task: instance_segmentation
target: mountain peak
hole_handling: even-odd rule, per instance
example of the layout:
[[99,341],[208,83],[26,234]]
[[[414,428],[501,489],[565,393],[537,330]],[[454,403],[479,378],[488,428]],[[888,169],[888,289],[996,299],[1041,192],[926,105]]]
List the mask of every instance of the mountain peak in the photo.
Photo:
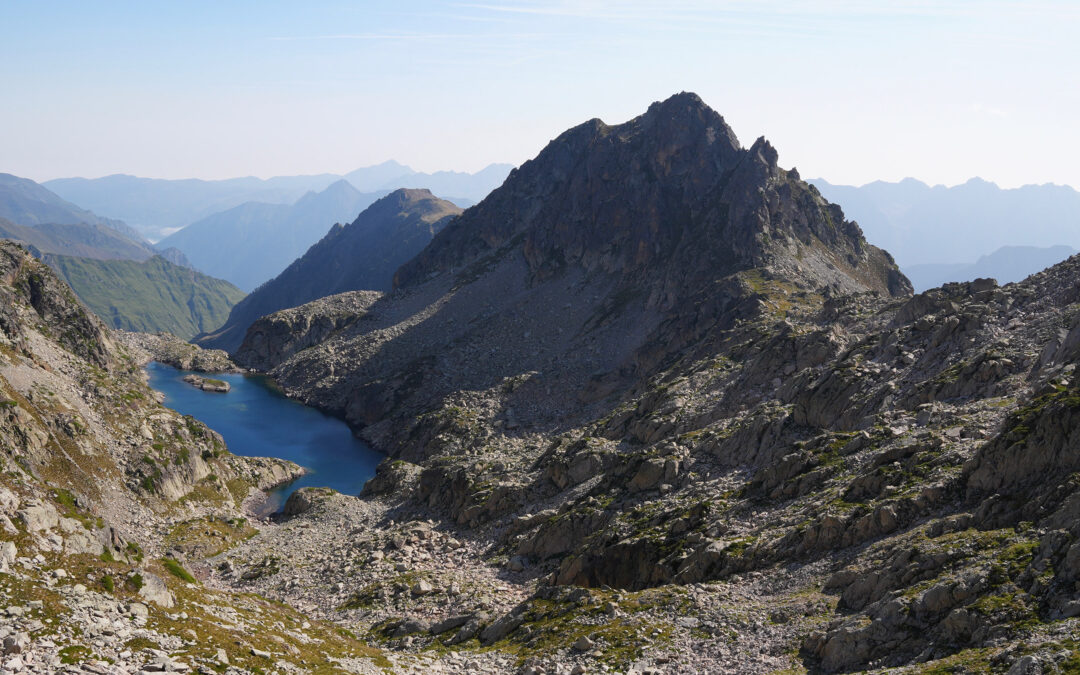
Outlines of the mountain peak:
[[682,111],[697,111],[715,113],[696,93],[684,91],[675,94],[662,101],[656,101],[652,103],[646,111],[646,115],[655,114],[670,114]]
[[[400,286],[418,283],[518,240],[533,279],[544,279],[571,265],[628,279],[668,277],[673,287],[658,304],[669,305],[707,279],[744,269],[771,266],[802,286],[903,293],[909,289],[889,257],[866,243],[856,225],[845,222],[842,211],[813,194],[806,183],[777,167],[778,151],[763,137],[749,149],[743,149],[728,124],[696,95],[684,92],[650,106],[644,114],[619,125],[608,125],[594,118],[565,132],[509,176],[505,184],[442,231],[425,251],[401,268],[395,278]],[[812,265],[792,260],[806,254]]]
[[436,199],[435,195],[427,188],[399,188],[388,195],[383,199],[393,198],[403,203],[410,203],[420,201],[424,199]]

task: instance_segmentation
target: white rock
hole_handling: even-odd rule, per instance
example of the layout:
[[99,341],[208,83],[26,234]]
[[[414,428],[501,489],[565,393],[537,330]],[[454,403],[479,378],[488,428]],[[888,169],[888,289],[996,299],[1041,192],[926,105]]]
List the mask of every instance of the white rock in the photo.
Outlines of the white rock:
[[5,569],[9,566],[14,563],[17,556],[17,549],[14,542],[7,541],[0,543],[0,569]]
[[582,636],[574,643],[573,648],[578,651],[584,652],[592,649],[595,644],[595,642],[586,636]]

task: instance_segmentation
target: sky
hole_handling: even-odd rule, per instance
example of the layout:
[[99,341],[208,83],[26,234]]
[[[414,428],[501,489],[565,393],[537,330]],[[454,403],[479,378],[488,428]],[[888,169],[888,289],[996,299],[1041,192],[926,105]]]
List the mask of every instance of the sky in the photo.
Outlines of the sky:
[[523,163],[564,130],[594,117],[616,124],[642,113],[651,102],[683,90],[696,92],[730,124],[745,147],[763,134],[779,150],[781,166],[835,183],[854,184],[911,177],[952,186],[976,175],[1005,187],[1048,182],[1080,186],[1080,1],[1012,2],[945,0],[639,1],[309,2],[69,2],[0,0],[0,171],[37,179],[122,173],[165,178],[342,173],[393,158],[418,170],[476,171],[493,162]]

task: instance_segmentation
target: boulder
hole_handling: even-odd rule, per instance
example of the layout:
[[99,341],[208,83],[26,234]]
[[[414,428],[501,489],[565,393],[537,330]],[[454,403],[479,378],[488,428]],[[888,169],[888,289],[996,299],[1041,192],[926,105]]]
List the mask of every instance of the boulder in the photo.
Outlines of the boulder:
[[0,487],[0,513],[9,514],[14,512],[17,508],[19,504],[19,499],[16,494],[6,488]]
[[7,570],[15,561],[17,554],[17,549],[14,542],[7,541],[0,543],[0,571]]
[[432,635],[439,635],[458,628],[466,624],[475,615],[469,614],[457,615],[448,617],[431,625],[428,632]]
[[652,458],[643,462],[629,483],[629,488],[634,491],[643,491],[657,488],[664,477],[665,464],[665,460],[658,458]]
[[29,647],[29,638],[26,633],[21,632],[6,636],[3,640],[3,645],[2,649],[5,656],[19,654],[23,653]]
[[144,571],[141,574],[143,581],[143,585],[139,591],[139,596],[148,601],[154,603],[163,608],[169,608],[173,607],[175,603],[175,599],[173,595],[168,589],[164,581],[158,576],[148,572]]
[[47,530],[59,526],[60,522],[59,515],[55,507],[48,503],[43,503],[36,500],[27,501],[26,506],[17,513],[18,517],[23,523],[27,531],[33,532]]
[[430,594],[435,591],[433,586],[427,579],[421,579],[411,587],[411,591],[412,595],[418,597]]
[[283,515],[287,517],[299,515],[307,512],[334,494],[334,491],[328,488],[302,488],[292,493],[287,500],[282,510]]
[[472,616],[464,623],[453,637],[445,642],[448,645],[453,645],[461,643],[471,639],[476,636],[488,618],[485,614],[477,614]]
[[488,645],[498,641],[505,637],[521,626],[524,621],[524,616],[514,612],[510,612],[497,620],[485,628],[480,634],[480,640],[483,644]]

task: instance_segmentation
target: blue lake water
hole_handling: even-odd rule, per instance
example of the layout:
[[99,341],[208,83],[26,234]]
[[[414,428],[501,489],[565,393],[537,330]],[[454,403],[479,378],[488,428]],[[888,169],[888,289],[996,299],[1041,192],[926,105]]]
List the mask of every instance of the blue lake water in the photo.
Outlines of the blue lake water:
[[231,392],[223,394],[203,391],[181,380],[189,373],[154,361],[147,366],[150,386],[165,395],[164,405],[180,413],[191,415],[222,435],[230,451],[235,455],[276,457],[292,461],[308,469],[309,473],[293,482],[272,491],[269,509],[277,511],[291,493],[301,487],[329,487],[345,494],[357,495],[366,481],[374,475],[376,466],[385,457],[354,436],[344,422],[286,397],[270,385],[266,377],[237,374],[214,374],[207,377],[225,380],[231,385]]

